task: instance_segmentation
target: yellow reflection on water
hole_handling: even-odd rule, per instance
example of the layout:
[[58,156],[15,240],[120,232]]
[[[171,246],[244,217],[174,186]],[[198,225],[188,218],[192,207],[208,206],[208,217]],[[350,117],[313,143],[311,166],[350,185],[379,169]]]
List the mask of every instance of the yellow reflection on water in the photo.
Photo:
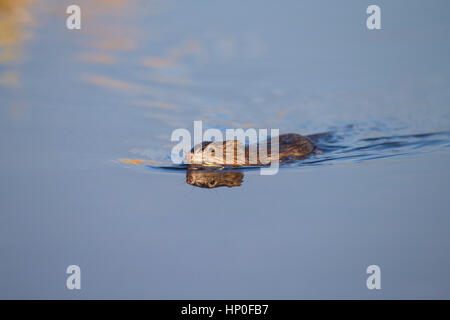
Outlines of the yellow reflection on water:
[[[198,98],[189,94],[191,87],[197,91],[201,82],[192,77],[194,65],[209,63],[218,57],[227,56],[221,51],[227,51],[227,43],[234,43],[234,48],[243,41],[224,41],[230,37],[214,33],[211,35],[186,33],[178,40],[169,44],[161,44],[161,38],[166,35],[161,29],[148,27],[145,21],[173,9],[176,4],[162,0],[79,0],[74,2],[81,7],[82,30],[67,30],[65,23],[67,17],[66,8],[70,2],[47,0],[0,0],[0,63],[6,66],[0,73],[0,86],[16,92],[18,98],[22,99],[27,96],[22,87],[24,77],[28,76],[20,64],[25,54],[32,61],[35,48],[42,53],[50,52],[59,46],[69,44],[71,49],[66,62],[77,64],[76,72],[67,73],[67,77],[104,90],[99,90],[99,95],[115,93],[125,106],[149,107],[142,116],[173,126],[180,125],[186,126],[186,121],[179,115],[188,114],[197,119],[203,119],[215,125],[226,125],[238,127],[254,126],[251,119],[236,119],[216,116],[225,114],[229,115],[231,109],[226,102],[208,104],[209,111],[204,109],[201,95]],[[39,34],[48,31],[50,21],[52,28],[59,28],[55,34],[59,36],[54,38],[47,49],[41,47],[45,42],[35,41],[26,47],[24,46],[34,31],[35,39],[40,39]],[[35,63],[52,64],[52,61],[35,61]],[[43,27],[38,29],[35,20]]]
[[159,109],[170,111],[174,111],[178,109],[177,105],[163,101],[145,100],[136,100],[132,101],[132,103],[137,106],[144,107]]
[[[8,65],[10,69],[0,73],[0,86],[12,89],[20,88],[20,74],[17,68],[17,63],[22,59],[22,50],[23,42],[30,37],[30,33],[27,27],[33,24],[33,20],[29,11],[31,2],[30,0],[2,0],[0,3],[0,64]],[[14,103],[9,107],[15,115],[23,113],[21,112],[15,112]]]
[[118,58],[115,55],[107,53],[85,53],[78,55],[78,59],[83,62],[97,64],[115,64],[118,62]]
[[22,44],[30,35],[26,29],[27,26],[32,25],[33,21],[30,12],[29,13],[31,0],[2,0],[0,3],[0,63],[9,63],[19,61],[21,57],[21,48]]
[[[0,86],[12,90],[16,92],[20,92],[21,82],[21,77],[19,65],[23,57],[23,46],[25,41],[31,38],[31,32],[29,27],[35,25],[30,11],[32,2],[31,0],[0,0],[0,64],[5,66],[6,70],[0,73]],[[7,107],[12,118],[21,118],[26,115],[28,105],[20,96],[19,99],[12,100],[7,102]]]
[[101,75],[93,74],[86,74],[79,77],[84,81],[91,84],[109,89],[132,93],[136,93],[145,91],[145,88],[140,85]]

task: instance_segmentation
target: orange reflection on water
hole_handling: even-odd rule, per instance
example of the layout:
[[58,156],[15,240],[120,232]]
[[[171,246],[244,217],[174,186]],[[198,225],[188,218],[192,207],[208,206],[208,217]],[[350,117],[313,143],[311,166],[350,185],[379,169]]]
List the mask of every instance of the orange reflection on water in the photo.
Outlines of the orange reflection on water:
[[78,59],[83,62],[89,63],[100,64],[114,64],[118,62],[118,58],[115,55],[107,53],[86,53],[78,55]]
[[0,63],[7,63],[19,61],[21,57],[21,47],[23,42],[30,37],[30,32],[25,28],[33,24],[33,20],[29,11],[31,2],[30,0],[2,0],[0,3]]
[[124,163],[131,164],[139,165],[137,164],[150,164],[156,162],[152,160],[134,159],[130,159],[124,158],[126,159],[120,159],[118,160]]
[[86,82],[94,85],[106,88],[119,90],[122,91],[132,93],[142,92],[146,89],[137,84],[132,83],[112,78],[101,75],[89,74],[81,75],[81,79]]

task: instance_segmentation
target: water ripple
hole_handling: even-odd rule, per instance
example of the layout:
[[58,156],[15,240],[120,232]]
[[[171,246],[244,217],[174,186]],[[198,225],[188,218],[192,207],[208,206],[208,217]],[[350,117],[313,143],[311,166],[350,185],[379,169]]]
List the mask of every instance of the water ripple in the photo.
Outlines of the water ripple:
[[[305,159],[283,164],[281,165],[287,167],[309,166],[328,165],[342,163],[358,163],[371,160],[378,160],[388,158],[397,157],[430,152],[448,148],[450,145],[450,131],[425,133],[405,135],[400,135],[368,137],[360,137],[356,130],[350,130],[346,129],[321,134],[308,136],[314,143],[320,152],[312,154]],[[137,164],[143,164],[149,168],[165,171],[183,171],[187,169],[188,165],[171,165],[169,156],[167,156],[166,161],[142,160],[135,160],[123,159],[122,162]],[[248,170],[255,169],[255,167],[241,167],[237,170]]]

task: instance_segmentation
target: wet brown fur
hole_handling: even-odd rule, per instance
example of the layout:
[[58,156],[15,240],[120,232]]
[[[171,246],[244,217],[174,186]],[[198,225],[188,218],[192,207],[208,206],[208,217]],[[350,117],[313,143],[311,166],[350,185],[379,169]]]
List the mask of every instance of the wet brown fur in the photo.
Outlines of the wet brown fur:
[[[315,147],[311,141],[307,137],[297,134],[289,133],[291,134],[283,134],[279,136],[279,163],[302,159],[303,158],[314,151]],[[238,162],[238,140],[233,141],[223,141],[223,155],[222,164],[226,166],[240,166],[263,165],[268,164],[268,161],[262,161],[265,159],[261,159],[258,151],[259,145],[256,149],[256,163],[252,163],[250,157],[250,147],[245,145],[245,157],[244,162]],[[227,147],[230,147],[230,142],[232,143],[234,150],[234,158],[232,163],[225,163],[225,156],[227,152]],[[204,150],[211,142],[202,142],[201,147],[204,159],[209,156]],[[271,142],[269,138],[267,145],[267,156],[271,157]],[[191,149],[191,153],[200,148],[200,145]],[[198,164],[197,166],[202,166],[202,164]]]

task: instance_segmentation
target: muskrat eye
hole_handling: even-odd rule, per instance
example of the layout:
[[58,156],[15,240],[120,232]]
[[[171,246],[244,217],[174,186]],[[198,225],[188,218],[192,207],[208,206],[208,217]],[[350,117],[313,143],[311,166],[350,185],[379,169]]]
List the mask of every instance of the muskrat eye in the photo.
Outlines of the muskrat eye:
[[212,186],[210,187],[215,186],[216,182],[215,180],[210,180],[208,184],[210,185],[208,186]]
[[210,152],[213,157],[215,154],[215,149],[211,149],[211,150]]

